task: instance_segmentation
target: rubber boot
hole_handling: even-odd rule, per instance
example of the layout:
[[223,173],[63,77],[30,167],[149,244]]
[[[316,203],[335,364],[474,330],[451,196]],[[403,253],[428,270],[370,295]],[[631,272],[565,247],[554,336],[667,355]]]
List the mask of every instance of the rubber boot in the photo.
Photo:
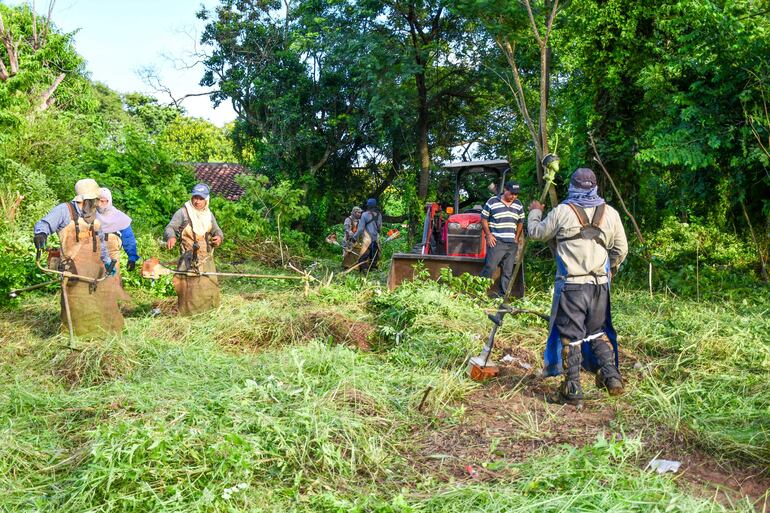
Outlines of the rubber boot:
[[562,362],[564,373],[564,382],[560,385],[558,393],[549,398],[549,402],[577,405],[581,404],[583,399],[583,394],[580,379],[580,369],[582,362],[582,354],[580,346],[571,346],[569,339],[562,338]]
[[608,390],[609,394],[614,396],[623,394],[624,388],[622,378],[619,371],[615,365],[614,353],[614,349],[609,339],[605,335],[592,341],[591,346],[599,364],[599,369],[596,374],[596,384],[599,389],[603,388]]

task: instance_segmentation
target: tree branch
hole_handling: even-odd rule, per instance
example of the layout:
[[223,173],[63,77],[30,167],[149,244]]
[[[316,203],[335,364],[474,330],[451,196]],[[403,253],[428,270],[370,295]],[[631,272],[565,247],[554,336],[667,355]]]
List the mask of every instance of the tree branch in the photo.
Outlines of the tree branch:
[[51,86],[45,91],[41,97],[40,102],[37,108],[37,112],[41,112],[45,110],[53,104],[55,100],[53,96],[55,92],[63,80],[65,79],[66,75],[65,73],[60,73],[55,79]]
[[523,0],[526,7],[531,25],[535,36],[538,43],[541,47],[544,45],[543,40],[540,35],[540,33],[535,20],[531,5],[529,0]]
[[[594,153],[594,157],[593,160],[598,163],[607,178],[621,205],[621,206],[626,214],[632,222],[636,234],[641,244],[646,244],[634,216],[629,212],[623,199],[611,176],[603,163],[596,147],[592,132],[588,133],[590,143]],[[645,254],[648,261],[652,259],[651,258],[648,250],[645,250]]]
[[529,114],[518,68],[515,58],[515,48],[505,36],[496,37],[496,42],[503,52],[512,70],[516,89],[511,88],[509,82],[508,84],[514,94],[518,109],[522,116],[529,131],[536,149],[536,153],[539,161],[541,161],[543,157],[538,138],[531,116]]
[[544,46],[547,46],[548,42],[550,36],[557,12],[558,6],[558,0],[555,0],[550,14],[547,23],[547,27]]

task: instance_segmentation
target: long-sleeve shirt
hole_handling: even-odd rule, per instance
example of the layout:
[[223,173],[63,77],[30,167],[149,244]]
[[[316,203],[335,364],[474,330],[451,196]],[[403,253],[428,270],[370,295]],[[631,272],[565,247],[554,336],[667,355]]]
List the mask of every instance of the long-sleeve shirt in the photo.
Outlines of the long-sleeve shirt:
[[[606,204],[600,236],[607,250],[594,241],[580,238],[557,242],[557,255],[566,268],[567,274],[566,281],[572,283],[595,283],[602,284],[608,281],[605,265],[608,258],[612,269],[618,268],[625,259],[628,252],[628,245],[625,232],[618,211]],[[544,241],[555,238],[559,239],[568,238],[579,233],[581,226],[577,216],[567,204],[559,204],[542,220],[542,210],[530,210],[528,221],[528,231],[530,239]],[[584,208],[589,220],[593,218],[595,208]]]
[[[34,234],[43,233],[49,236],[60,231],[64,228],[72,221],[72,217],[68,203],[63,203],[56,206],[45,216],[34,225]],[[111,262],[106,246],[103,233],[98,230],[97,235],[101,243],[101,258],[105,265],[109,265]],[[76,202],[72,202],[77,213],[82,215],[82,211],[78,206]]]
[[372,241],[377,241],[379,237],[379,233],[382,225],[382,215],[378,212],[369,210],[364,213],[359,221],[357,229],[354,235],[354,240],[359,240],[365,230],[370,236]]
[[129,225],[128,227],[118,232],[120,235],[122,241],[122,245],[125,252],[128,257],[128,262],[137,262],[140,258],[137,252],[137,242],[131,226]]
[[348,216],[344,221],[343,225],[344,227],[344,233],[345,237],[344,238],[346,242],[354,238],[355,231],[352,226],[358,222],[358,220],[355,220],[352,216]]
[[[164,231],[164,237],[167,242],[171,238],[178,238],[185,227],[190,224],[190,220],[184,207],[183,207],[176,211],[171,220],[166,227]],[[211,232],[213,236],[219,236],[220,238],[224,239],[223,233],[212,212],[212,227]]]

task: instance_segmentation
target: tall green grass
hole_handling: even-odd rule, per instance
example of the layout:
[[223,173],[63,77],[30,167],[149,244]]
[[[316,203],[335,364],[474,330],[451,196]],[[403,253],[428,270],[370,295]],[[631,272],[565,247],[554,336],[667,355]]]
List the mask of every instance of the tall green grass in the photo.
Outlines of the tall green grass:
[[[478,351],[489,325],[479,303],[438,284],[415,284],[388,295],[377,282],[350,277],[305,299],[298,288],[276,292],[238,284],[239,295],[226,293],[220,310],[191,318],[151,317],[149,304],[141,304],[122,335],[99,342],[76,342],[76,350],[65,349],[66,339],[56,333],[58,305],[54,297],[34,297],[20,309],[0,312],[0,511],[81,512],[200,511],[204,512],[313,511],[495,512],[499,511],[728,511],[714,502],[695,499],[678,488],[672,479],[644,472],[639,440],[599,440],[593,446],[554,448],[511,467],[510,476],[493,483],[440,481],[413,463],[415,431],[441,428],[462,419],[462,399],[477,386],[463,375],[463,358]],[[701,404],[679,399],[676,418],[652,400],[682,389],[661,370],[655,370],[631,398],[647,415],[666,423],[673,419],[692,430],[691,419],[711,419],[700,430],[736,442],[751,426],[731,426]],[[651,368],[683,374],[687,344],[678,344],[666,326],[648,332],[631,326],[646,306],[637,294],[618,294],[619,320],[628,346],[645,354]],[[372,354],[341,345],[329,333],[316,331],[307,319],[326,311],[375,324],[381,335]],[[706,359],[721,358],[720,373],[763,371],[766,362],[748,350],[727,350],[730,345],[716,344],[694,362],[706,369]],[[509,318],[501,337],[539,347],[546,326],[536,319]],[[752,389],[743,411],[759,413],[764,401],[761,389]],[[688,329],[710,332],[709,312],[703,311]],[[529,306],[545,310],[547,295],[534,295]],[[739,391],[725,384],[721,397],[740,397]],[[434,387],[422,411],[416,409],[427,387]],[[754,448],[767,441],[756,437],[742,443]],[[746,323],[753,334],[756,310],[751,310]],[[734,412],[716,400],[711,407]],[[750,511],[745,503],[731,510]]]
[[740,303],[703,303],[671,297],[656,296],[652,298],[642,293],[619,292],[615,294],[615,319],[623,338],[623,346],[636,352],[645,364],[644,373],[631,399],[645,414],[675,430],[682,432],[692,444],[703,447],[717,455],[770,466],[770,335],[770,301],[759,291],[756,296],[747,297]]

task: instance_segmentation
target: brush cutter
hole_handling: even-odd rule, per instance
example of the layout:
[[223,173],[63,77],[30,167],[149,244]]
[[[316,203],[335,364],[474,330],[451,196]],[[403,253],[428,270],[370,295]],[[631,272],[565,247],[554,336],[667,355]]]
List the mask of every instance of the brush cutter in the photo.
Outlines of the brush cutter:
[[[531,313],[524,310],[511,307],[509,303],[513,286],[515,280],[511,279],[509,283],[501,304],[494,314],[489,313],[488,318],[492,321],[493,325],[481,353],[477,356],[469,359],[467,370],[470,377],[476,381],[482,381],[488,378],[496,376],[499,372],[499,367],[490,357],[494,344],[497,331],[502,325],[505,313]],[[546,170],[544,178],[545,184],[539,200],[542,204],[545,200],[552,185],[559,167],[559,159],[556,155],[548,154],[543,158],[543,165]],[[519,249],[515,266],[512,276],[517,276],[520,270],[528,239],[524,238]],[[536,314],[543,318],[548,318],[542,314]]]
[[53,280],[23,288],[13,290],[9,292],[9,297],[14,298],[18,297],[18,295],[22,293],[39,289],[49,286],[53,284],[58,284],[62,280],[57,279]]
[[[387,232],[387,238],[382,241],[383,245],[388,243],[400,237],[400,231],[397,229],[392,229]],[[338,241],[336,233],[331,233],[324,239],[327,243],[341,247],[343,245]]]
[[215,276],[252,278],[263,279],[295,279],[302,280],[307,278],[305,276],[283,275],[258,274],[248,273],[216,272],[202,272],[194,270],[183,271],[171,268],[160,262],[157,257],[152,257],[144,260],[142,267],[142,277],[155,280],[161,276],[170,274],[187,276],[192,277]]

